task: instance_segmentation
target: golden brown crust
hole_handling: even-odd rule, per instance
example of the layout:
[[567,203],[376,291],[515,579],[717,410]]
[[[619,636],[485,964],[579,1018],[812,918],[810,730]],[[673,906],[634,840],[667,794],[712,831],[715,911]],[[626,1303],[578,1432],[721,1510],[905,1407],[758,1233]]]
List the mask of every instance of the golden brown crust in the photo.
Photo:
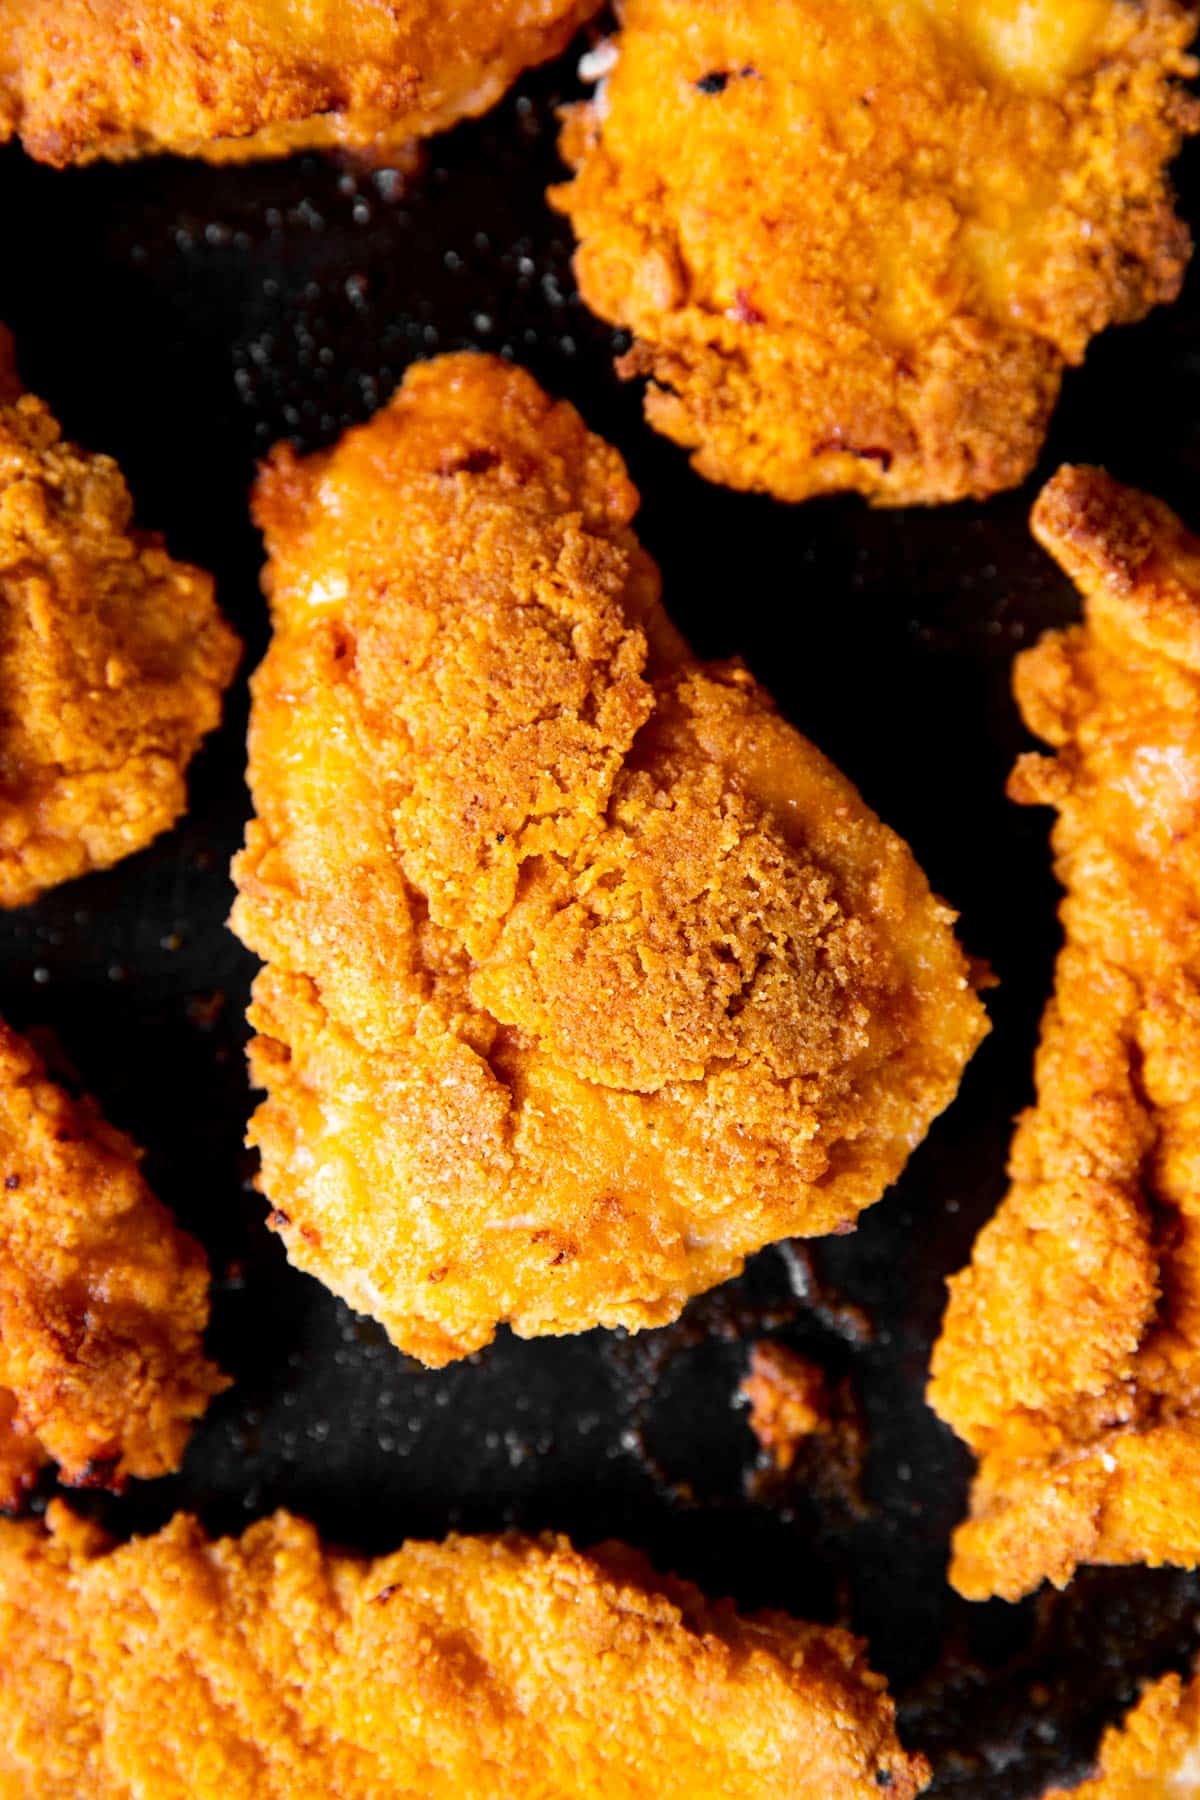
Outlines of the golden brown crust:
[[1046,1793],[1043,1800],[1191,1800],[1200,1790],[1200,1679],[1186,1684],[1175,1673],[1149,1685],[1121,1727],[1108,1729],[1101,1745],[1098,1771],[1095,1778],[1069,1790],[1054,1789]]
[[255,508],[267,535],[275,640],[255,680],[249,768],[257,815],[236,865],[235,929],[269,964],[254,986],[252,1071],[269,1096],[252,1123],[266,1191],[292,1259],[384,1324],[400,1347],[434,1365],[481,1347],[504,1319],[524,1335],[665,1323],[695,1293],[737,1272],[746,1253],[780,1236],[846,1227],[879,1196],[949,1098],[986,1024],[949,922],[906,849],[831,766],[781,718],[745,669],[695,663],[660,608],[657,573],[628,530],[637,499],[618,455],[523,373],[493,359],[459,355],[413,369],[393,404],[322,457],[275,456],[260,479]]
[[470,7],[449,7],[440,0],[307,0],[303,7],[276,0],[147,0],[132,8],[121,0],[0,0],[0,137],[17,134],[32,157],[57,165],[167,151],[221,162],[280,156],[302,149],[343,148],[392,159],[413,141],[491,107],[525,68],[558,53],[598,0],[472,0]]
[[219,723],[222,693],[237,665],[238,643],[216,610],[210,576],[170,558],[156,537],[130,529],[130,498],[116,463],[66,443],[44,403],[19,391],[8,345],[0,341],[0,772],[0,907],[21,906],[52,885],[112,863],[144,846],[173,823],[186,807],[185,768],[202,740]]
[[1053,838],[1065,939],[1036,1062],[1036,1105],[1020,1119],[1012,1146],[1010,1193],[977,1241],[970,1268],[954,1278],[942,1336],[934,1354],[930,1401],[980,1456],[969,1521],[958,1530],[950,1578],[968,1597],[1018,1597],[1046,1577],[1063,1586],[1079,1563],[1200,1562],[1200,1218],[1196,1175],[1200,1118],[1200,543],[1162,503],[1120,487],[1099,470],[1064,468],[1043,492],[1032,515],[1035,534],[1082,589],[1085,623],[1048,636],[1018,659],[1014,686],[1025,721],[1057,754],[1021,757],[1009,785],[1013,799],[1057,808]]
[[0,1792],[11,1800],[245,1800],[457,1800],[466,1793],[680,1800],[702,1792],[763,1800],[874,1800],[884,1786],[898,1800],[911,1800],[928,1782],[928,1764],[898,1746],[892,1703],[851,1636],[777,1616],[742,1618],[615,1544],[585,1558],[561,1538],[464,1538],[414,1544],[372,1562],[324,1551],[311,1527],[281,1512],[234,1539],[208,1543],[195,1521],[179,1516],[156,1537],[113,1550],[56,1504],[49,1536],[37,1525],[0,1524]]
[[569,113],[562,148],[577,177],[551,193],[580,237],[575,271],[589,307],[635,335],[623,372],[648,376],[646,414],[710,479],[792,500],[848,489],[887,505],[981,497],[1021,481],[1037,456],[1065,365],[1080,363],[1090,337],[1111,323],[1133,320],[1178,292],[1190,245],[1163,172],[1198,113],[1180,86],[1198,8],[1171,0],[1037,0],[1019,9],[990,0],[905,0],[887,6],[855,0],[626,0],[599,100]]
[[85,1100],[74,1100],[51,1081],[32,1047],[0,1022],[0,1505],[13,1505],[45,1461],[56,1460],[68,1482],[119,1487],[128,1476],[152,1477],[177,1468],[192,1423],[227,1382],[203,1354],[201,1338],[208,1318],[208,1275],[201,1246],[177,1228],[138,1172],[136,1149]]

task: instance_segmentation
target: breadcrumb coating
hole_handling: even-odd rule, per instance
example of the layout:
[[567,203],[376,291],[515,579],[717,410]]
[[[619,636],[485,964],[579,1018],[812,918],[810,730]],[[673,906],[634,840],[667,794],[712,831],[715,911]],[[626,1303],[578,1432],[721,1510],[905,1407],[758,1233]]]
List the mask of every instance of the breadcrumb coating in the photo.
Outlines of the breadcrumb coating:
[[215,607],[212,578],[197,568],[171,560],[157,537],[131,529],[131,499],[115,462],[66,443],[45,404],[20,392],[5,334],[0,339],[0,908],[25,905],[46,888],[114,862],[146,845],[180,816],[186,805],[185,770],[202,739],[219,724],[222,694],[236,667],[240,647]]
[[267,1193],[291,1259],[385,1326],[399,1347],[435,1366],[487,1344],[502,1320],[524,1335],[664,1324],[696,1293],[738,1272],[747,1253],[785,1235],[845,1229],[881,1194],[951,1096],[987,1024],[950,924],[905,845],[870,813],[849,783],[782,719],[744,667],[696,663],[660,608],[658,573],[628,528],[638,500],[619,456],[522,372],[498,360],[462,354],[412,368],[393,403],[327,453],[303,461],[277,450],[261,476],[254,505],[267,539],[274,642],[254,681],[249,772],[257,815],[236,866],[235,930],[268,964],[254,986],[252,1076],[269,1094],[251,1125]]
[[1053,839],[1064,939],[1036,1062],[1036,1104],[1020,1118],[1012,1145],[1009,1194],[977,1240],[970,1267],[954,1278],[928,1397],[980,1458],[969,1518],[956,1535],[950,1580],[969,1598],[1022,1596],[1045,1578],[1063,1586],[1080,1563],[1200,1563],[1200,715],[1200,543],[1162,503],[1121,487],[1097,469],[1063,468],[1043,492],[1032,515],[1035,533],[1084,594],[1084,623],[1046,636],[1016,662],[1015,692],[1026,723],[1056,754],[1022,756],[1009,785],[1014,800],[1057,808]]
[[747,0],[621,0],[621,33],[590,66],[605,73],[595,101],[569,110],[561,147],[576,179],[551,191],[580,240],[574,268],[587,305],[635,338],[620,371],[647,377],[646,416],[711,480],[792,500],[849,489],[885,506],[979,498],[1019,483],[1036,460],[1065,367],[1081,363],[1090,338],[1110,324],[1135,320],[1178,293],[1190,247],[1163,171],[1200,115],[1179,81],[1196,67],[1186,52],[1200,9],[1174,0]]
[[11,1800],[342,1800],[461,1800],[461,1795],[619,1800],[691,1800],[700,1792],[761,1800],[912,1800],[928,1782],[928,1764],[898,1746],[892,1702],[851,1636],[774,1614],[742,1619],[727,1601],[711,1605],[689,1584],[658,1576],[638,1554],[615,1544],[581,1556],[563,1538],[450,1538],[441,1544],[416,1542],[373,1562],[324,1550],[310,1525],[280,1512],[241,1537],[210,1543],[194,1520],[180,1516],[156,1536],[115,1549],[56,1502],[49,1525],[0,1524],[0,1797]]
[[201,1246],[180,1230],[145,1185],[134,1146],[101,1118],[92,1101],[73,1099],[50,1079],[32,1046],[0,1022],[0,1505],[14,1506],[45,1462],[55,1460],[70,1483],[120,1487],[129,1476],[153,1477],[177,1468],[193,1421],[228,1382],[203,1355],[202,1334],[208,1319],[208,1274]]
[[1148,1686],[1121,1726],[1106,1731],[1100,1749],[1099,1770],[1095,1778],[1069,1790],[1054,1789],[1046,1793],[1043,1800],[1195,1800],[1200,1793],[1200,1679],[1186,1684],[1174,1673]]
[[559,53],[599,0],[473,0],[466,6],[431,0],[160,0],[0,0],[0,138],[17,135],[31,157],[59,166],[163,151],[218,162],[282,156],[304,149],[342,148],[379,158],[408,160],[411,142],[489,109],[526,68]]

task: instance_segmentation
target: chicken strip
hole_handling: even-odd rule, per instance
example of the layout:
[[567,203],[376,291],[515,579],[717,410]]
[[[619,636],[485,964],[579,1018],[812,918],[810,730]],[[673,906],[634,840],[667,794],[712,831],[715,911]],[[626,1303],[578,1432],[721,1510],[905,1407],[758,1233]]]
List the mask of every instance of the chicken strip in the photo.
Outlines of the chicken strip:
[[139,0],[0,0],[0,139],[17,134],[31,156],[57,166],[164,151],[218,162],[282,156],[304,149],[342,148],[392,159],[416,140],[490,108],[525,69],[558,53],[600,0],[472,0],[467,6],[440,0]]
[[35,1523],[0,1525],[0,1795],[5,1800],[143,1800],[443,1800],[480,1796],[690,1800],[700,1792],[757,1800],[876,1800],[881,1791],[909,1800],[928,1782],[925,1759],[905,1754],[895,1738],[893,1705],[854,1637],[775,1614],[746,1619],[614,1544],[581,1556],[563,1538],[450,1538],[443,1544],[415,1542],[373,1562],[325,1551],[310,1525],[282,1513],[251,1527],[242,1538],[209,1543],[195,1521],[180,1515],[158,1536],[115,1549],[56,1502],[48,1533]]
[[238,643],[216,610],[211,577],[170,558],[156,537],[130,529],[130,498],[116,463],[66,443],[45,404],[19,391],[7,332],[0,335],[0,908],[24,905],[48,887],[114,862],[143,847],[172,824],[186,808],[185,768],[205,735],[219,723],[222,693],[237,666]]
[[1107,1731],[1101,1744],[1099,1770],[1095,1778],[1069,1790],[1054,1789],[1046,1793],[1043,1800],[1197,1800],[1200,1795],[1200,1678],[1185,1685],[1178,1675],[1170,1674],[1147,1688],[1122,1725]]
[[786,1235],[844,1230],[880,1195],[952,1095],[987,1022],[950,924],[905,845],[873,816],[847,781],[780,717],[745,668],[696,663],[660,608],[658,572],[628,529],[638,499],[617,453],[508,363],[466,354],[415,367],[388,409],[309,461],[278,450],[259,479],[255,513],[267,536],[274,642],[255,680],[249,772],[257,815],[236,866],[235,930],[269,964],[254,986],[252,1076],[268,1093],[250,1132],[289,1255],[432,1366],[485,1346],[502,1320],[524,1335],[664,1324],[691,1295],[738,1272],[747,1253]]
[[954,1279],[928,1397],[980,1459],[969,1519],[957,1532],[950,1580],[969,1598],[1022,1596],[1045,1578],[1063,1586],[1080,1563],[1200,1563],[1200,544],[1162,503],[1122,488],[1098,470],[1064,468],[1044,490],[1033,513],[1034,532],[1083,592],[1085,623],[1048,636],[1017,660],[1015,687],[1024,720],[1057,754],[1022,756],[1009,785],[1014,800],[1057,808],[1053,839],[1065,937],[1036,1062],[1036,1104],[1020,1118],[1012,1148],[1010,1193],[978,1238],[970,1267]]
[[588,306],[635,337],[620,372],[650,377],[645,412],[708,479],[793,500],[849,489],[887,506],[982,497],[1020,482],[1036,460],[1065,367],[1080,364],[1090,339],[1110,323],[1135,320],[1178,293],[1190,246],[1163,171],[1200,114],[1178,82],[1196,66],[1186,52],[1200,8],[1172,0],[621,0],[621,35],[583,67],[605,78],[595,102],[569,112],[562,149],[577,178],[551,194],[580,237],[575,273]]
[[138,1154],[127,1138],[106,1123],[89,1100],[74,1100],[50,1079],[31,1045],[0,1023],[0,1505],[13,1506],[46,1461],[55,1460],[70,1483],[120,1487],[128,1476],[153,1477],[177,1468],[192,1424],[227,1381],[204,1356],[201,1338],[208,1319],[208,1274],[201,1246],[177,1228],[138,1172]]

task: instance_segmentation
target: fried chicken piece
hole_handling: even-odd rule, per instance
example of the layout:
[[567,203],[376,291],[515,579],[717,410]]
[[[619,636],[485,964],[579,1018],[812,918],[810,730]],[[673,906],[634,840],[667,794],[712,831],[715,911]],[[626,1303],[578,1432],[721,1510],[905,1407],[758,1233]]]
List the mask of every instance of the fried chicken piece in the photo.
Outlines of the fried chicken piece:
[[342,148],[380,158],[407,157],[413,141],[488,110],[525,69],[557,54],[600,0],[473,0],[469,6],[447,6],[443,0],[303,0],[142,0],[133,8],[121,0],[0,0],[0,140],[17,134],[30,156],[58,166],[165,151],[218,162],[282,156],[304,149]]
[[153,1477],[177,1468],[192,1423],[228,1382],[203,1355],[201,1336],[208,1320],[208,1274],[202,1248],[177,1227],[138,1173],[138,1153],[126,1137],[103,1121],[92,1101],[73,1099],[50,1079],[32,1046],[0,1022],[0,1505],[14,1505],[45,1462],[55,1460],[69,1483],[120,1487],[128,1476]]
[[969,1520],[957,1532],[950,1579],[967,1597],[1019,1597],[1046,1577],[1063,1586],[1080,1563],[1200,1563],[1200,723],[1200,544],[1162,503],[1122,488],[1098,470],[1064,468],[1044,490],[1033,513],[1034,532],[1084,594],[1085,623],[1047,636],[1017,660],[1015,686],[1024,720],[1057,754],[1022,756],[1009,785],[1014,800],[1057,808],[1053,838],[1065,936],[1036,1063],[1036,1103],[1017,1123],[1008,1196],[978,1239],[970,1267],[953,1279],[929,1399],[980,1458]]
[[386,1327],[398,1347],[436,1366],[486,1345],[502,1320],[524,1335],[664,1324],[696,1293],[738,1272],[746,1254],[781,1236],[846,1229],[885,1189],[951,1096],[987,1024],[944,906],[934,898],[906,846],[871,814],[848,782],[781,718],[744,668],[694,662],[660,607],[658,573],[628,528],[638,500],[619,456],[523,373],[496,359],[460,354],[414,368],[391,405],[329,452],[303,461],[277,450],[258,482],[255,514],[266,532],[275,638],[255,681],[249,771],[257,814],[236,867],[235,930],[269,965],[254,985],[252,1075],[269,1093],[251,1128],[290,1258]]
[[373,1562],[324,1550],[311,1526],[282,1512],[251,1527],[242,1538],[209,1543],[195,1521],[181,1515],[155,1537],[114,1549],[58,1502],[51,1510],[49,1535],[37,1524],[0,1523],[0,1794],[7,1800],[205,1800],[454,1799],[467,1795],[683,1800],[701,1792],[757,1800],[875,1800],[881,1790],[911,1800],[929,1780],[925,1758],[906,1755],[895,1738],[893,1705],[854,1637],[775,1614],[742,1619],[728,1602],[710,1603],[690,1584],[657,1574],[633,1551],[611,1544],[584,1557],[560,1537],[450,1537],[444,1544],[416,1542]]
[[1200,1795],[1200,1678],[1185,1685],[1178,1675],[1170,1674],[1146,1688],[1139,1703],[1128,1714],[1122,1727],[1107,1730],[1100,1749],[1099,1770],[1095,1778],[1069,1790],[1048,1790],[1043,1800],[1196,1800]]
[[1093,335],[1177,296],[1190,247],[1163,171],[1200,114],[1181,86],[1199,9],[1173,0],[728,0],[622,0],[620,36],[584,67],[605,77],[596,100],[569,113],[561,147],[577,178],[551,194],[581,239],[574,268],[588,306],[635,337],[620,372],[650,377],[646,414],[711,480],[792,500],[850,489],[886,506],[982,497],[1020,482],[1036,460],[1065,367],[1079,364]]
[[750,1406],[749,1424],[763,1452],[771,1458],[777,1471],[785,1474],[793,1465],[800,1444],[815,1435],[827,1433],[831,1427],[829,1395],[823,1369],[780,1344],[769,1340],[753,1345],[749,1372],[739,1390]]
[[0,336],[0,907],[23,906],[45,889],[138,851],[173,823],[186,808],[185,768],[205,735],[219,724],[222,693],[237,665],[238,643],[215,609],[212,579],[197,568],[171,560],[157,537],[130,529],[131,499],[115,462],[66,443],[44,403],[20,392],[7,333]]

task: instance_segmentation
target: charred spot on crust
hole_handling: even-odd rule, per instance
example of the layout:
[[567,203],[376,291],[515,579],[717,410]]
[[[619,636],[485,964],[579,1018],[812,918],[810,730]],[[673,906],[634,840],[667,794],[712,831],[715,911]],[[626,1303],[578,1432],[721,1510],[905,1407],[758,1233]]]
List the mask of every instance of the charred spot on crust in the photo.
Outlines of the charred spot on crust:
[[21,1178],[19,1173],[14,1172],[8,1174],[5,1178],[4,1184],[6,1191],[15,1191],[21,1186]]
[[476,447],[465,451],[446,453],[439,465],[439,473],[445,476],[457,473],[483,474],[495,469],[502,459],[498,452],[484,447]]
[[270,1228],[279,1230],[290,1225],[292,1221],[289,1215],[281,1209],[276,1207],[268,1214],[267,1223]]
[[723,70],[709,71],[694,81],[693,85],[696,91],[705,95],[716,95],[722,93],[734,78],[757,78],[759,72],[751,65],[746,65],[735,71]]
[[331,626],[329,642],[331,660],[341,669],[353,668],[356,658],[356,642],[352,634],[339,624]]
[[894,1778],[890,1770],[883,1768],[879,1768],[875,1773],[875,1780],[877,1785],[881,1788],[886,1789],[892,1787]]
[[376,1604],[385,1603],[397,1590],[399,1584],[389,1584],[372,1597],[372,1604]]

